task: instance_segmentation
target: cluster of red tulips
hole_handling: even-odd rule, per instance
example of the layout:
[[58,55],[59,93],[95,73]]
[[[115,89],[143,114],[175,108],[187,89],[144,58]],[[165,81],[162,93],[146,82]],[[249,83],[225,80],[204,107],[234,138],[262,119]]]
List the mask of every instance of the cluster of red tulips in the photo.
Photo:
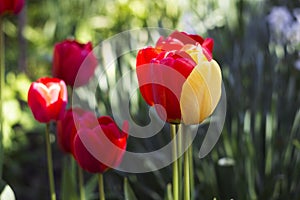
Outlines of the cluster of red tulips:
[[[110,116],[97,116],[92,110],[85,110],[79,107],[73,107],[68,101],[68,94],[71,94],[73,89],[88,84],[95,72],[98,62],[96,57],[93,53],[91,41],[84,45],[74,40],[65,40],[55,45],[53,54],[52,77],[46,77],[40,78],[31,84],[28,93],[28,104],[36,120],[46,124],[46,133],[48,165],[51,195],[52,200],[56,199],[52,163],[51,146],[49,140],[49,123],[52,121],[56,122],[58,144],[63,151],[72,155],[81,168],[91,173],[104,173],[107,169],[117,167],[122,160],[127,144],[129,124],[125,121],[121,130]],[[173,126],[182,123],[186,125],[193,124],[199,124],[213,113],[221,97],[221,71],[219,66],[213,58],[212,52],[213,48],[213,40],[209,38],[205,39],[198,35],[175,31],[167,37],[160,37],[155,46],[146,47],[138,51],[136,59],[136,72],[139,84],[141,95],[149,106],[162,105],[155,108],[160,118]],[[0,14],[7,13],[18,13],[24,4],[23,0],[6,0],[0,2]],[[178,186],[178,175],[173,174],[173,198],[177,200],[181,198]],[[184,199],[189,199],[191,193],[186,186]],[[102,139],[107,138],[117,149],[109,148],[109,144]],[[174,171],[179,163],[175,160]],[[95,153],[103,152],[100,158]],[[84,73],[78,72],[84,67]],[[99,198],[104,199],[104,194]],[[189,176],[188,170],[185,176]]]
[[[94,140],[97,134],[104,134],[114,142],[114,144],[123,149],[126,148],[127,135],[126,130],[121,131],[113,120],[108,116],[102,116],[98,118],[92,111],[88,111],[77,107],[71,107],[67,109],[67,104],[68,94],[66,85],[71,86],[68,88],[79,87],[88,83],[89,79],[93,76],[97,63],[97,59],[93,55],[91,43],[81,44],[74,40],[66,40],[55,45],[54,49],[52,77],[43,77],[32,83],[28,93],[28,104],[36,120],[42,123],[48,123],[52,120],[57,121],[57,136],[59,145],[64,152],[71,153],[82,168],[90,172],[97,173],[103,173],[108,167],[93,157],[85,147],[82,141],[83,135],[89,135],[90,140]],[[110,156],[111,160],[111,165],[120,160],[120,155]],[[85,62],[85,73],[77,74],[83,62]],[[104,152],[107,147],[98,145]]]
[[[111,148],[99,139],[101,134],[110,139],[113,144],[125,151],[128,135],[128,126],[125,121],[121,131],[111,117],[107,116],[96,117],[93,112],[71,107],[66,110],[68,93],[66,84],[72,88],[87,84],[93,75],[97,64],[97,60],[92,51],[92,43],[81,44],[73,40],[66,40],[55,45],[54,51],[52,71],[53,78],[45,77],[33,82],[28,92],[28,104],[36,120],[42,123],[48,123],[52,120],[57,121],[57,136],[59,145],[64,152],[72,154],[77,162],[83,169],[92,173],[102,173],[110,167],[116,167],[121,161],[124,151],[115,151],[105,154],[107,158],[99,159],[89,150],[89,143],[100,152],[104,152]],[[147,47],[138,51],[136,62],[136,71],[142,96],[150,106],[157,104],[163,105],[156,109],[160,118],[172,124],[199,124],[213,112],[217,105],[221,95],[221,74],[219,66],[212,58],[213,39],[204,39],[197,35],[193,35],[182,32],[175,31],[166,38],[161,37],[154,47]],[[84,73],[78,73],[80,67],[84,67]],[[107,163],[101,162],[102,159]]]
[[[121,162],[123,151],[115,151],[105,154],[104,163],[97,159],[90,152],[87,145],[95,141],[101,141],[92,147],[98,150],[96,151],[106,152],[109,146],[100,140],[105,135],[111,142],[122,150],[126,149],[128,134],[128,124],[124,122],[123,130],[120,130],[112,118],[108,116],[96,116],[94,112],[77,107],[68,106],[68,97],[67,86],[71,90],[75,87],[79,87],[87,84],[93,75],[98,62],[92,51],[92,45],[90,42],[86,44],[81,44],[74,40],[66,40],[56,44],[54,48],[52,72],[52,77],[43,77],[32,83],[28,92],[28,104],[36,120],[42,123],[48,123],[56,120],[58,144],[64,152],[72,154],[75,159],[82,169],[92,173],[103,173],[111,167],[115,167]],[[78,73],[80,67],[84,67],[84,73]]]

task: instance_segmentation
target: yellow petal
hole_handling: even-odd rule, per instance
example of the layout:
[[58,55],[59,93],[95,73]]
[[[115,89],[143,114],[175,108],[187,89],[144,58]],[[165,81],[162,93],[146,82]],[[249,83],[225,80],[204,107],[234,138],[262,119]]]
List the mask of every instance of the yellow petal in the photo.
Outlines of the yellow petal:
[[186,44],[188,45],[184,45],[181,50],[184,51],[190,55],[194,61],[198,64],[202,62],[207,61],[207,59],[205,55],[203,54],[202,47],[199,45],[195,46],[197,45]]
[[199,63],[191,73],[183,85],[180,100],[180,105],[181,109],[182,119],[185,124],[196,124],[200,123],[210,115],[212,114],[218,103],[220,99],[221,95],[221,86],[222,80],[221,71],[218,63],[214,60],[209,61],[203,61]]

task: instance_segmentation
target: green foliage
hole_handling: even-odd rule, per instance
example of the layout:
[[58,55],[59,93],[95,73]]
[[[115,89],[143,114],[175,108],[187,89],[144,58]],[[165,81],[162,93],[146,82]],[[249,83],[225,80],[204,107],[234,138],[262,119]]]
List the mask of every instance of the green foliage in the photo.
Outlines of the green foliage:
[[27,142],[27,138],[24,136],[24,132],[28,132],[29,131],[36,127],[36,123],[32,117],[32,115],[27,105],[27,92],[29,88],[30,81],[26,75],[22,73],[16,75],[11,72],[6,75],[7,82],[4,88],[4,97],[3,108],[4,116],[3,127],[4,125],[3,140],[4,148],[8,150],[17,150],[18,146],[23,144],[23,145]]
[[134,194],[134,192],[129,183],[128,184],[128,180],[126,177],[124,180],[124,186],[125,200],[137,200],[137,199]]

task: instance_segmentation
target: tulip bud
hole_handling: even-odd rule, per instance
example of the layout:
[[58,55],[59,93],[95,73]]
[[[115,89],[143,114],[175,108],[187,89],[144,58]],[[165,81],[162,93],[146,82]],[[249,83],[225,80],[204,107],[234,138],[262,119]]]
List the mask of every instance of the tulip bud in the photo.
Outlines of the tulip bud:
[[53,120],[59,120],[63,118],[65,113],[65,109],[67,104],[67,89],[64,81],[56,78],[52,78],[44,77],[46,78],[41,78],[31,84],[28,93],[28,104],[36,120],[43,123],[47,123]]
[[53,76],[61,79],[65,81],[67,85],[74,87],[78,87],[87,84],[90,79],[94,74],[95,69],[98,63],[96,58],[92,51],[92,46],[91,41],[85,44],[81,44],[74,40],[66,40],[56,44],[54,49],[53,64],[52,72]]
[[[128,131],[128,127],[127,122],[124,122],[122,130],[119,129],[114,121],[108,116],[104,116],[94,120],[91,119],[91,115],[86,118],[90,122],[86,123],[85,122],[84,116],[81,120],[77,134],[74,139],[74,149],[73,154],[75,158],[81,167],[85,170],[92,173],[103,173],[108,169],[112,167],[117,167],[120,163],[126,148],[128,135],[126,132]],[[95,122],[93,127],[91,120]]]
[[0,3],[0,15],[2,15],[6,13],[13,14],[17,14],[21,11],[24,6],[25,3],[24,0],[1,0]]

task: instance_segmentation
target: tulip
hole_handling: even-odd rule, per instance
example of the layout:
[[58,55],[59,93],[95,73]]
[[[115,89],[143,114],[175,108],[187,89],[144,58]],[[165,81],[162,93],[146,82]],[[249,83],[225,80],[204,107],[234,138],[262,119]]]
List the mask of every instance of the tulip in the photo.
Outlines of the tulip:
[[111,118],[107,116],[103,116],[97,119],[94,115],[94,119],[90,116],[82,117],[79,123],[79,129],[73,143],[74,147],[73,153],[74,157],[82,168],[87,171],[93,173],[101,173],[105,172],[109,168],[118,166],[120,163],[126,148],[128,135],[126,132],[128,131],[128,126],[127,122],[124,122],[122,130],[120,130],[116,124]]
[[140,91],[147,104],[151,106],[155,106],[157,112],[161,119],[171,123],[177,124],[182,122],[186,124],[196,124],[200,123],[212,113],[216,107],[221,95],[221,71],[219,66],[216,61],[212,59],[212,55],[213,39],[203,39],[202,37],[181,32],[175,31],[166,39],[161,37],[157,42],[155,47],[147,47],[139,51],[137,55],[136,68]]
[[0,15],[2,15],[6,13],[14,14],[18,14],[22,9],[23,8],[25,3],[24,0],[1,0],[0,3]]
[[74,138],[77,133],[78,125],[75,124],[75,122],[79,123],[80,119],[86,117],[86,115],[93,115],[93,113],[88,111],[86,111],[80,108],[74,107],[76,108],[71,108],[67,110],[65,115],[63,119],[58,121],[57,122],[57,134],[58,144],[62,151],[66,153],[72,153],[73,151],[73,142]]
[[65,113],[65,109],[67,104],[67,89],[64,81],[56,78],[52,78],[44,77],[46,78],[41,78],[31,84],[28,93],[28,104],[36,120],[42,123],[47,123],[53,120],[59,120],[63,118]]
[[45,77],[39,79],[31,84],[28,93],[28,104],[36,120],[42,123],[46,123],[46,146],[48,169],[49,183],[50,187],[51,199],[54,200],[56,199],[54,179],[53,171],[52,156],[50,140],[49,127],[49,122],[52,120],[59,120],[63,118],[65,113],[65,109],[67,104],[67,90],[66,85],[64,81],[56,78],[51,78]]
[[96,67],[98,63],[96,58],[92,51],[93,48],[91,42],[85,43],[87,44],[82,44],[74,40],[65,40],[56,44],[54,50],[53,63],[52,72],[53,76],[64,80],[68,86],[77,87],[87,84],[90,79],[93,75]]

